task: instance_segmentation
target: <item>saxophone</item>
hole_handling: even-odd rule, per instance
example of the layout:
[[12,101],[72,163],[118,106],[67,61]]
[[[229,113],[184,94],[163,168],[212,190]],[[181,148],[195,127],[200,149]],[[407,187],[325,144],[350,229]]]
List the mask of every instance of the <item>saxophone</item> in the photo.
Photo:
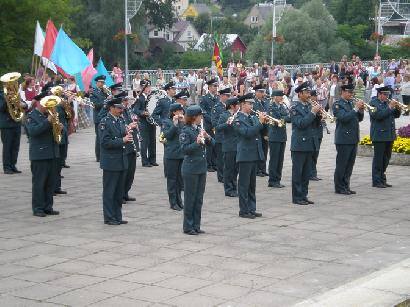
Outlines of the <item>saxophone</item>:
[[59,120],[58,112],[56,110],[56,106],[61,102],[61,98],[57,96],[48,96],[41,99],[40,103],[43,107],[47,109],[48,113],[51,115],[52,119],[51,121],[52,129],[54,140],[57,144],[60,144],[62,140],[62,126]]
[[24,111],[21,105],[21,98],[19,94],[19,87],[18,80],[22,74],[15,72],[11,72],[13,73],[8,73],[0,77],[0,81],[4,83],[3,85],[4,89],[5,98],[8,110],[10,117],[16,122],[21,122],[24,116]]

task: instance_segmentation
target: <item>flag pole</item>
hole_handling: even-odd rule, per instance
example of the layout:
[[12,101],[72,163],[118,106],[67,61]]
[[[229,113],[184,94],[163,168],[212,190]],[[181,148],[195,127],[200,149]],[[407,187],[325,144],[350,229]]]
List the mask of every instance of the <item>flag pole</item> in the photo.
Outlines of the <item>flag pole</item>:
[[125,68],[125,89],[128,90],[128,75],[129,71],[128,62],[128,42],[127,38],[128,30],[128,14],[127,7],[128,9],[128,4],[127,0],[125,0],[125,22],[124,20],[125,26],[124,28],[125,32],[124,40],[125,42],[125,64],[124,62]]

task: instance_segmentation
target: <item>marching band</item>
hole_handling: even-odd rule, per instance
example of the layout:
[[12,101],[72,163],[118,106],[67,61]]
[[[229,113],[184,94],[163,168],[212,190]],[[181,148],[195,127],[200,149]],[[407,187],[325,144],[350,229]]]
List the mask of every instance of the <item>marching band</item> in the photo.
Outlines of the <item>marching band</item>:
[[[96,84],[89,97],[94,113],[95,135],[95,156],[103,172],[103,211],[104,223],[108,225],[119,225],[128,223],[122,216],[122,204],[137,200],[129,194],[133,184],[137,158],[140,154],[143,167],[158,166],[156,159],[156,127],[160,126],[160,140],[164,147],[164,165],[170,209],[178,211],[184,210],[183,232],[190,235],[197,235],[205,232],[201,229],[201,213],[206,183],[207,172],[216,172],[217,180],[223,184],[226,197],[238,197],[239,217],[251,219],[263,216],[257,211],[256,196],[256,176],[268,176],[268,188],[282,188],[282,170],[287,139],[286,124],[292,124],[292,131],[290,149],[292,162],[292,202],[297,205],[310,205],[315,203],[308,198],[309,180],[321,180],[317,175],[318,157],[326,120],[335,121],[336,167],[334,173],[334,193],[346,195],[357,194],[351,188],[350,183],[359,141],[359,123],[363,120],[365,111],[369,112],[371,124],[370,132],[374,148],[372,168],[372,185],[377,188],[391,187],[385,175],[391,155],[393,142],[396,138],[395,121],[406,108],[397,101],[389,99],[390,88],[381,86],[369,104],[354,98],[354,85],[348,84],[341,85],[341,98],[332,105],[332,115],[318,102],[309,82],[300,82],[294,90],[298,97],[289,108],[284,100],[285,95],[282,90],[272,88],[270,98],[265,85],[255,85],[250,93],[234,97],[230,84],[222,85],[214,78],[207,81],[208,93],[200,98],[199,103],[188,106],[189,93],[185,89],[177,93],[174,82],[166,83],[161,90],[166,96],[158,100],[153,113],[149,111],[148,104],[153,93],[149,80],[141,80],[137,99],[131,98],[118,83],[107,89],[104,75],[93,78]],[[43,92],[33,97],[30,109],[20,98],[17,90],[19,73],[10,73],[1,78],[4,88],[0,93],[0,127],[3,146],[3,172],[10,175],[20,173],[16,166],[19,149],[22,123],[27,132],[32,176],[32,209],[34,215],[40,217],[60,214],[53,207],[53,195],[68,193],[62,189],[61,174],[62,167],[69,167],[66,163],[70,125],[73,115],[73,100],[78,98],[77,94],[67,91],[58,86],[45,86]]]

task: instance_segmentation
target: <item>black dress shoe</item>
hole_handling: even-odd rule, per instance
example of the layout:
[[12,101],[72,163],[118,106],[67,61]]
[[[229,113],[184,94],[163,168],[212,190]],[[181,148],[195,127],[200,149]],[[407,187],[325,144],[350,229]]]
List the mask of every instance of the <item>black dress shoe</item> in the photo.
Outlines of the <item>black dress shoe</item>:
[[256,176],[261,177],[265,177],[265,174],[260,172],[256,174]]
[[105,221],[104,223],[108,225],[120,225],[121,223],[117,221]]
[[11,170],[6,170],[5,169],[4,174],[14,174],[16,173]]
[[23,173],[15,167],[13,167],[12,170],[14,173]]
[[136,198],[127,196],[128,197],[124,197],[124,200],[127,201],[136,201]]
[[249,213],[256,217],[262,217],[262,214],[257,212],[253,212]]
[[299,205],[308,205],[309,203],[305,201],[301,200],[302,201],[297,201],[293,202],[294,204]]
[[177,206],[180,208],[182,209],[180,210],[184,209],[184,205],[183,204],[179,204]]
[[119,223],[122,224],[128,224],[128,221],[124,220],[123,220]]
[[171,208],[171,209],[176,211],[180,211],[183,209],[177,205],[173,205],[169,207]]
[[150,164],[153,166],[158,166],[160,165],[155,162]]
[[339,190],[334,192],[337,194],[350,195],[351,193],[349,191],[345,190]]
[[59,211],[53,210],[49,210],[51,211],[44,211],[46,215],[59,215],[60,214]]
[[67,191],[65,191],[60,189],[53,192],[56,194],[67,194]]
[[195,230],[191,230],[189,231],[184,231],[185,234],[190,235],[198,235],[198,234]]
[[100,162],[100,159],[96,159],[96,162]]
[[387,187],[392,187],[392,185],[385,182],[384,185]]
[[150,164],[143,164],[142,167],[152,167],[152,165]]
[[348,189],[350,190],[347,191],[351,194],[357,194],[356,191]]
[[33,216],[42,217],[46,217],[47,216],[46,213],[42,212],[37,212],[33,213]]
[[196,233],[199,234],[204,234],[205,232],[205,231],[198,229],[194,231],[198,232]]
[[60,175],[60,178],[62,179],[66,178],[62,175]]
[[269,182],[268,187],[278,188],[281,188],[282,186],[278,183],[270,183]]
[[66,164],[62,165],[63,168],[70,168],[70,166]]
[[212,168],[208,168],[208,172],[214,172],[216,171]]
[[309,204],[314,204],[314,202],[309,200],[310,199],[305,199],[305,201]]
[[126,200],[124,199],[122,199],[122,204],[126,204]]
[[309,178],[310,181],[319,181],[320,179],[316,176]]
[[239,217],[243,218],[254,219],[255,219],[255,216],[249,213],[245,214],[239,214]]
[[373,184],[373,187],[380,188],[385,188],[387,187],[383,184],[379,183],[380,184]]

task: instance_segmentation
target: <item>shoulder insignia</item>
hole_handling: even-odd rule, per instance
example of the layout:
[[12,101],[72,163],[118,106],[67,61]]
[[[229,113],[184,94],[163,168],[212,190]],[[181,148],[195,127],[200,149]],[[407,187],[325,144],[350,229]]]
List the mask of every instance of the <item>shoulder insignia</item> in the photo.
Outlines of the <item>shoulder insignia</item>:
[[104,130],[105,128],[105,122],[101,122],[100,125],[100,130]]

